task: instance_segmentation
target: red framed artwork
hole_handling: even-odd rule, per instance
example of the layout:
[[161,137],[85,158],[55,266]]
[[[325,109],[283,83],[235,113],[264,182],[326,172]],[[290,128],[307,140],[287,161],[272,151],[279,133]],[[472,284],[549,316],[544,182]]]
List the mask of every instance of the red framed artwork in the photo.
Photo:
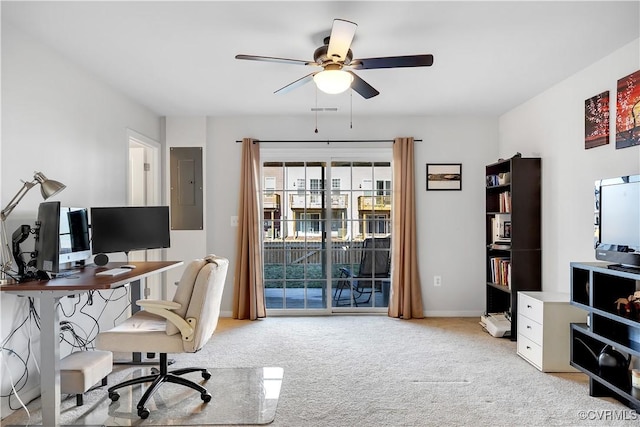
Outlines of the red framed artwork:
[[585,149],[588,149],[608,144],[610,133],[609,119],[610,115],[609,108],[609,91],[606,91],[586,100],[585,101]]
[[616,149],[624,148],[640,144],[640,70],[639,70],[617,81],[616,125]]

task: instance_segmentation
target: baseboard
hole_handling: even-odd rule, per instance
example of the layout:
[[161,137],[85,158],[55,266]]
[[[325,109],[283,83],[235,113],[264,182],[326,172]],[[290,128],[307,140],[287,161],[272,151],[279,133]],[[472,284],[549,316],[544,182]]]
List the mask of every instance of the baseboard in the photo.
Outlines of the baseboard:
[[[431,310],[427,310],[422,314],[426,317],[479,317],[485,312],[481,311],[463,311]],[[221,311],[219,317],[228,318],[232,318],[232,311]],[[366,315],[379,314],[385,314],[383,313],[361,313]],[[307,316],[311,314],[306,313]],[[323,315],[327,315],[324,312]],[[352,312],[347,314],[353,314]]]
[[470,311],[464,311],[432,310],[427,310],[423,312],[425,317],[480,317],[485,312],[479,311],[474,310]]

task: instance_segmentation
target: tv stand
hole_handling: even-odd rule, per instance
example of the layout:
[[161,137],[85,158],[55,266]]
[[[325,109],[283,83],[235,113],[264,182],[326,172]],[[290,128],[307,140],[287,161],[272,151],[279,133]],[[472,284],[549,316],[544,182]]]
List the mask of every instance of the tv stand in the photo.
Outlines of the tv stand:
[[624,265],[622,264],[609,264],[611,265],[607,265],[607,268],[612,270],[628,272],[629,273],[636,274],[640,274],[640,267]]
[[630,367],[614,373],[600,369],[599,358],[593,355],[600,353],[606,345],[613,346],[626,357],[630,355],[636,358],[640,357],[640,318],[635,311],[628,312],[616,303],[619,298],[625,298],[637,291],[637,284],[640,279],[640,274],[628,272],[602,262],[588,262],[580,263],[572,262],[570,266],[571,270],[571,304],[586,311],[588,315],[583,322],[572,323],[570,331],[571,336],[570,345],[571,351],[570,364],[587,375],[589,379],[589,395],[594,396],[604,396],[614,398],[636,411],[640,411],[640,396],[637,389],[632,387]]

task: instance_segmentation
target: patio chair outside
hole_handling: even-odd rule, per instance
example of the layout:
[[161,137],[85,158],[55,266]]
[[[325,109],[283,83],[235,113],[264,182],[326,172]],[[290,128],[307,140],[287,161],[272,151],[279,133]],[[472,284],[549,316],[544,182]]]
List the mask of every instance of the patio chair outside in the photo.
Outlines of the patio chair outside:
[[[390,278],[390,237],[383,237],[379,238],[368,238],[364,240],[361,258],[357,274],[347,267],[340,267],[340,278],[334,292],[335,306],[348,305],[352,294],[355,307],[359,304],[365,304],[370,302],[373,291],[373,287],[382,288],[382,281],[374,279]],[[350,289],[350,293],[343,297],[342,294],[345,289]],[[360,300],[364,295],[368,295],[367,300]],[[347,303],[340,304],[341,300],[347,300]]]

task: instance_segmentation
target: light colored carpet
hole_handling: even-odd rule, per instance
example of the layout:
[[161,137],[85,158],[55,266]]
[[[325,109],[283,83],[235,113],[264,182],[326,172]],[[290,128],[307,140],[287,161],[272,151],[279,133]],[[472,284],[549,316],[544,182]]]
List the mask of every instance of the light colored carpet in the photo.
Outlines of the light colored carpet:
[[[506,339],[495,338],[482,331],[477,318],[432,318],[406,321],[380,316],[335,316],[331,317],[272,317],[254,322],[222,319],[214,336],[202,352],[175,357],[179,366],[200,365],[218,368],[277,366],[284,368],[284,378],[273,426],[291,427],[296,426],[526,426],[627,425],[640,418],[627,407],[610,399],[589,397],[587,377],[581,374],[543,374],[516,355],[516,343]],[[86,399],[105,398],[104,389],[90,392]]]

